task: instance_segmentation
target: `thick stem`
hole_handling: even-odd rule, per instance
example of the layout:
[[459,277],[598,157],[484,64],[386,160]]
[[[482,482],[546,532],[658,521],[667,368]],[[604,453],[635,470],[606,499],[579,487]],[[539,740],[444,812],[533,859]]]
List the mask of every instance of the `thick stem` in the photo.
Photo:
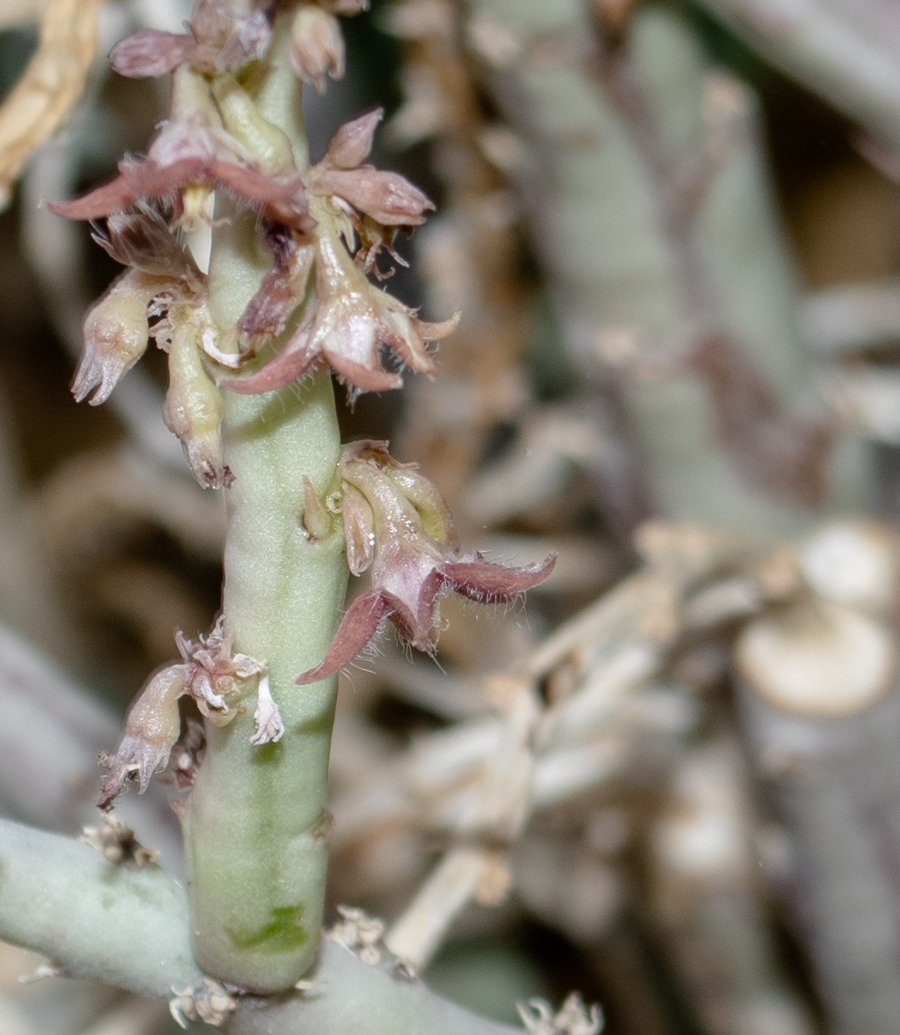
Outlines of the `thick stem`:
[[[0,818],[0,938],[45,954],[71,976],[90,976],[161,1000],[201,982],[203,975],[191,955],[184,889],[159,867],[114,866],[95,850],[66,838],[25,827]],[[512,1035],[522,1031],[481,1018],[432,994],[419,980],[400,980],[392,974],[393,962],[389,957],[379,966],[370,966],[339,945],[326,942],[315,977],[320,989],[307,996],[296,994],[271,1000],[241,999],[226,1029],[233,1035],[295,1035],[299,1032],[333,1035]]]
[[[234,649],[267,663],[272,692],[286,729],[279,742],[254,747],[250,741],[255,729],[252,703],[225,728],[206,723],[207,749],[193,789],[186,828],[194,946],[198,961],[211,975],[257,992],[277,992],[293,985],[315,961],[323,912],[327,859],[325,798],[336,679],[298,688],[295,677],[321,661],[331,640],[346,586],[347,571],[339,533],[314,541],[303,530],[304,477],[323,495],[332,483],[339,451],[339,434],[329,373],[274,393],[248,397],[225,392],[224,448],[234,482],[226,491],[228,515],[223,608],[228,632],[235,635]],[[253,213],[232,212],[214,234],[210,271],[210,305],[218,326],[226,328],[235,324],[271,260]],[[285,61],[285,33],[276,29],[273,64],[256,98],[260,112],[289,135],[298,165],[306,163],[299,87]]]
[[295,676],[318,663],[328,647],[345,591],[346,573],[340,536],[311,541],[301,527],[304,475],[323,493],[333,477],[339,445],[330,378],[323,374],[297,394],[289,389],[275,395],[226,398],[226,458],[236,480],[227,492],[228,524],[224,602],[227,628],[236,634],[235,650],[265,661],[286,731],[280,742],[254,747],[252,706],[225,728],[207,723],[207,750],[192,793],[187,832],[195,952],[203,968],[216,977],[259,991],[276,991],[292,985],[314,961],[321,924],[327,863],[325,793],[336,680],[298,688]]

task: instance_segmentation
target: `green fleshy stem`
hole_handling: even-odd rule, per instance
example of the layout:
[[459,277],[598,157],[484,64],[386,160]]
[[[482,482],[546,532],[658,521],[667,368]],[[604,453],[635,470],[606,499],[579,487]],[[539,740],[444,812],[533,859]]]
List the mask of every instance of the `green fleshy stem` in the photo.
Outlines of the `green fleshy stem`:
[[[336,690],[335,678],[299,688],[295,677],[321,661],[331,641],[344,598],[348,575],[339,527],[323,539],[311,539],[301,526],[305,476],[321,496],[332,486],[340,445],[330,373],[323,373],[277,392],[251,397],[224,391],[223,454],[235,480],[225,491],[228,514],[223,608],[227,632],[235,635],[234,650],[265,662],[285,729],[281,741],[253,746],[255,695],[247,695],[244,712],[223,728],[206,721],[207,749],[196,778],[185,823],[193,945],[198,962],[213,977],[261,993],[279,992],[293,985],[315,962],[322,923],[327,866],[326,803],[328,760]],[[239,212],[220,198],[210,264],[210,306],[219,327],[233,327],[272,261],[253,212]],[[278,19],[269,68],[254,97],[262,114],[286,133],[300,169],[307,164],[299,86],[287,63],[288,21]]]
[[254,695],[245,700],[245,712],[224,728],[206,722],[207,748],[193,789],[186,825],[194,947],[199,964],[212,976],[259,992],[277,992],[295,983],[314,962],[321,928],[327,866],[326,787],[336,679],[296,687],[295,676],[319,662],[328,648],[344,596],[347,574],[339,533],[318,542],[307,537],[301,525],[304,475],[323,493],[333,478],[339,444],[330,377],[322,374],[301,389],[254,397],[226,394],[225,455],[236,480],[226,492],[228,509],[224,601],[226,628],[236,634],[235,649],[265,662],[286,731],[278,743],[252,746]]

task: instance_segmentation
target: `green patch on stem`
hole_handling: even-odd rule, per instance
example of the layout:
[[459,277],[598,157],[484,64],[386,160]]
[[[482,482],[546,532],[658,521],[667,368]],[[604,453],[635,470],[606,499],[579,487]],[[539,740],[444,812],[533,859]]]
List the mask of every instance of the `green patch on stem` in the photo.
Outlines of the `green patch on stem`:
[[249,933],[243,933],[226,928],[226,932],[235,948],[244,951],[260,951],[264,953],[277,954],[291,952],[300,948],[308,941],[309,935],[302,923],[304,909],[303,905],[273,908],[270,921],[257,931]]

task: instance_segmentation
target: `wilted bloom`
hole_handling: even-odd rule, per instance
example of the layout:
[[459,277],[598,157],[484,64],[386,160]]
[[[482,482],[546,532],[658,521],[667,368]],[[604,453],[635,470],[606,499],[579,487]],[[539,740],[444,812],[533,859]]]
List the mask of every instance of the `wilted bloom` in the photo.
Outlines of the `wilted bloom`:
[[132,267],[116,279],[103,297],[89,310],[83,325],[83,353],[72,387],[76,401],[82,401],[93,393],[89,403],[96,405],[104,402],[124,375],[145,352],[150,335],[148,311],[154,299],[164,296],[168,299],[182,299],[202,290],[205,279],[188,254],[184,252],[159,215],[148,207],[141,207],[137,211],[110,216],[106,235],[96,231],[92,237],[117,261]]
[[434,648],[439,622],[438,605],[441,594],[451,591],[480,602],[507,602],[546,579],[556,562],[552,554],[543,563],[510,569],[489,562],[478,552],[460,557],[454,526],[448,510],[436,488],[411,465],[400,465],[389,456],[385,443],[366,441],[346,446],[339,465],[343,497],[344,528],[349,566],[355,574],[370,569],[371,588],[355,600],[343,617],[333,641],[321,664],[298,677],[297,683],[306,684],[330,676],[352,660],[371,640],[387,617],[414,647],[430,653]]
[[310,371],[329,365],[351,386],[364,392],[398,388],[403,380],[397,372],[383,369],[380,345],[388,345],[404,364],[415,372],[433,374],[437,367],[426,347],[427,342],[439,340],[454,331],[459,319],[458,314],[443,323],[430,323],[420,320],[411,309],[370,283],[358,267],[342,242],[335,226],[335,217],[325,199],[312,198],[310,210],[319,223],[314,234],[316,305],[272,360],[257,372],[241,379],[222,381],[223,386],[240,393],[250,394],[275,390],[300,378]]
[[343,78],[345,70],[345,47],[341,27],[335,15],[311,3],[302,3],[294,16],[291,27],[291,39],[290,60],[293,69],[298,78],[305,82],[312,82],[320,94],[324,92],[326,74],[335,80]]
[[211,633],[200,637],[196,644],[177,633],[175,639],[184,661],[161,668],[147,682],[129,711],[124,738],[115,756],[104,759],[110,771],[97,804],[108,811],[127,779],[137,779],[140,793],[144,792],[152,775],[165,769],[172,749],[180,737],[181,723],[178,701],[185,694],[193,697],[201,713],[217,725],[226,725],[238,712],[228,704],[229,700],[244,694],[247,682],[258,677],[258,705],[255,716],[256,728],[250,743],[261,744],[279,740],[285,730],[271,695],[265,664],[246,655],[232,652],[232,638],[224,634],[224,619],[220,617]]
[[370,153],[375,131],[383,116],[383,110],[378,108],[342,126],[332,139],[323,160],[310,168],[306,178],[310,194],[342,198],[354,208],[386,226],[414,226],[424,224],[426,212],[435,207],[424,193],[399,174],[362,164]]
[[[210,81],[184,64],[175,71],[170,115],[148,149],[147,158],[140,160],[128,158],[119,163],[119,176],[72,201],[47,204],[51,211],[68,218],[90,220],[120,212],[146,200],[170,198],[178,208],[181,191],[200,185],[224,188],[246,205],[276,221],[303,231],[312,225],[307,213],[302,180],[294,168],[291,150],[282,131],[263,118],[247,94],[231,76],[224,75]],[[261,152],[257,154],[253,146],[259,143]]]
[[265,13],[259,11],[246,16],[235,16],[226,0],[196,0],[190,21],[186,23],[187,33],[177,34],[152,30],[142,30],[123,40],[114,47],[110,55],[111,64],[121,75],[133,78],[157,77],[171,72],[185,62],[199,72],[213,74],[227,70],[235,72],[246,64],[263,56],[271,35],[271,27]]
[[153,298],[169,286],[170,280],[130,269],[116,279],[103,297],[88,311],[83,324],[83,348],[81,360],[72,385],[73,396],[79,403],[93,394],[89,401],[91,405],[98,405],[107,399],[115,386],[144,353],[149,342],[148,307]]
[[278,336],[283,331],[290,317],[304,299],[313,265],[315,249],[283,226],[271,227],[267,235],[274,258],[274,265],[264,276],[259,288],[248,304],[238,323],[238,330],[245,338],[263,340]]

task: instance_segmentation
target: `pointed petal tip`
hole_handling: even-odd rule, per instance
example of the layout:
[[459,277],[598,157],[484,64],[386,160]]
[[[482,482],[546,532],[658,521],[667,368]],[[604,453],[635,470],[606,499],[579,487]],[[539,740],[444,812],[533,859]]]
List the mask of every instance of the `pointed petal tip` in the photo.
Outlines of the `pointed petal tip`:
[[343,616],[330,646],[323,660],[318,666],[303,673],[296,680],[297,685],[307,685],[334,675],[351,662],[361,653],[374,637],[382,620],[387,616],[389,609],[382,595],[376,591],[370,591],[356,598]]

